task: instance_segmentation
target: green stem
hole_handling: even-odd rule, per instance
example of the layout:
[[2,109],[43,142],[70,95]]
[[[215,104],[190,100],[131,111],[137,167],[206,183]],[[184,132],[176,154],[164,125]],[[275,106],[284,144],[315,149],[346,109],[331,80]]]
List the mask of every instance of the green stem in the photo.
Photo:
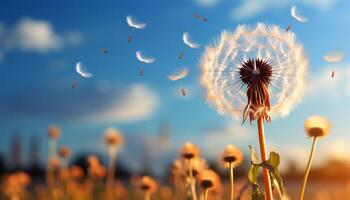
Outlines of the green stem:
[[311,166],[311,165],[313,158],[315,150],[316,140],[317,142],[317,138],[316,135],[313,139],[312,147],[311,150],[307,166],[304,176],[304,178],[300,193],[300,200],[303,200],[304,196],[304,194],[305,190],[308,177]]
[[229,168],[230,172],[229,170],[230,176],[230,200],[234,200],[234,183],[233,168],[233,164],[231,161],[229,164]]

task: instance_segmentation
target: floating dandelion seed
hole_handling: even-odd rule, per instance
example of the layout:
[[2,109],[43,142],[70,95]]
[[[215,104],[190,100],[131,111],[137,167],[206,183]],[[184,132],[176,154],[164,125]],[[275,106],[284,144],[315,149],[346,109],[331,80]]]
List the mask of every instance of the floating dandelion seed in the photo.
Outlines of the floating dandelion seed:
[[344,58],[344,54],[340,52],[330,52],[323,56],[324,61],[328,62],[329,63],[333,63],[342,61]]
[[200,45],[192,41],[190,37],[189,33],[185,32],[184,34],[183,32],[182,38],[183,42],[188,46],[191,48],[199,48],[200,46]]
[[[250,123],[257,119],[261,157],[262,161],[266,161],[267,157],[264,132],[264,120],[269,122],[272,117],[284,116],[288,115],[293,106],[299,103],[303,94],[304,88],[304,77],[307,66],[307,61],[304,55],[302,46],[296,42],[295,35],[291,32],[286,32],[277,26],[270,26],[260,23],[254,28],[247,27],[243,25],[238,26],[235,32],[231,33],[224,31],[218,39],[213,45],[206,47],[205,51],[201,59],[200,66],[202,71],[201,80],[201,84],[207,89],[207,101],[216,107],[217,111],[221,114],[227,114],[235,118],[242,116],[242,124],[249,115]],[[268,171],[265,167],[263,171],[266,194],[268,200],[272,199],[271,183]]]
[[81,62],[77,62],[75,66],[76,70],[76,72],[82,76],[82,77],[86,78],[90,78],[94,75],[83,70],[82,64]]
[[108,49],[106,48],[101,48],[101,52],[104,52],[102,53],[107,54],[108,53]]
[[182,85],[182,79],[186,77],[187,76],[189,72],[187,68],[183,68],[182,70],[177,71],[172,74],[168,76],[168,79],[172,81],[179,81],[180,85],[180,89],[183,96],[187,95],[186,94],[185,90]]
[[126,17],[126,21],[129,26],[133,28],[140,29],[142,29],[146,27],[146,23],[140,23],[135,20],[137,19],[135,19],[131,16],[130,15]]
[[75,81],[73,81],[71,87],[73,89],[75,89],[77,86],[77,82]]
[[182,51],[179,55],[179,58],[180,60],[183,59],[184,53]]
[[133,38],[131,38],[133,37],[129,35],[128,38],[128,43],[131,43]]
[[308,19],[302,16],[297,13],[297,8],[296,6],[292,6],[290,10],[291,16],[296,20],[301,23],[306,23]]
[[197,19],[201,21],[206,22],[208,21],[207,18],[206,18],[202,16],[198,13],[193,13],[193,16]]
[[309,157],[308,163],[306,168],[300,192],[300,200],[303,200],[306,186],[311,165],[315,151],[315,149],[317,138],[326,136],[330,132],[331,126],[330,122],[326,119],[324,117],[318,116],[310,116],[305,120],[304,125],[305,130],[309,137],[313,138],[313,141],[310,154]]
[[[151,57],[147,57],[143,55],[141,51],[137,50],[139,51],[136,51],[136,56],[137,60],[138,60],[142,63],[150,64],[155,62],[156,59]],[[144,70],[143,72],[143,67],[141,67],[140,72],[140,76],[143,76]]]
[[[340,52],[330,52],[325,55],[324,54],[323,60],[328,63],[334,63],[342,61],[344,58],[344,54]],[[334,78],[335,76],[335,71],[334,66],[333,64],[332,74],[331,72],[331,77]]]
[[290,31],[291,27],[290,23],[286,28],[285,30],[286,32]]

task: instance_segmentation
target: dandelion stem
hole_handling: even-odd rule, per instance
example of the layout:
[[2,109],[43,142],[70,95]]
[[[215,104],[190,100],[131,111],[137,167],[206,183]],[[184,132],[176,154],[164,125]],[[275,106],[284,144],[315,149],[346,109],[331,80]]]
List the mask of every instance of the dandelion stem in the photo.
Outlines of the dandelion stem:
[[190,184],[192,196],[192,200],[197,200],[196,190],[195,185],[195,180],[193,174],[192,164],[191,159],[188,159],[189,174],[190,178]]
[[[257,121],[258,125],[259,142],[260,146],[261,158],[264,163],[267,159],[266,146],[265,142],[264,129],[264,119],[262,115],[260,116],[259,116]],[[264,167],[263,169],[263,173],[264,183],[266,194],[266,200],[271,200],[273,199],[272,194],[271,184],[270,177],[268,169]]]
[[151,200],[151,195],[149,191],[145,191],[145,195],[144,193],[145,197],[145,200]]
[[204,200],[207,200],[208,194],[208,188],[205,188],[204,191]]
[[115,166],[117,154],[117,149],[114,147],[109,147],[109,165],[107,181],[107,185],[111,187],[113,187],[114,183],[115,173]]
[[311,166],[311,165],[313,158],[315,150],[316,140],[317,142],[317,138],[316,135],[313,139],[312,147],[311,150],[307,166],[304,176],[303,182],[300,193],[300,200],[303,200],[304,196],[304,194],[305,190],[308,177]]
[[233,163],[231,162],[229,163],[229,167],[230,173],[229,171],[230,175],[230,200],[234,200],[234,183],[233,168]]

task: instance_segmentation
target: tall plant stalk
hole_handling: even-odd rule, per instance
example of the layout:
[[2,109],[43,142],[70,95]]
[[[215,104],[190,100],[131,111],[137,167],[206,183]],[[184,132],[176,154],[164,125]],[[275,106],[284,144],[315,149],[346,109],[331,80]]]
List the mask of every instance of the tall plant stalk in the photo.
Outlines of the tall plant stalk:
[[[259,142],[261,155],[262,162],[263,162],[267,161],[267,157],[265,140],[264,131],[264,120],[263,116],[259,116],[258,121],[257,119],[258,127]],[[272,200],[273,198],[272,194],[272,190],[269,172],[267,168],[264,167],[262,170],[263,170],[263,174],[265,190],[266,194],[266,200]]]
[[311,150],[308,162],[304,176],[303,183],[301,187],[300,196],[299,200],[303,200],[304,196],[304,194],[306,186],[309,173],[315,150],[316,140],[317,142],[317,137],[315,137],[317,136],[313,137],[313,141]]
[[234,200],[234,182],[233,169],[234,167],[232,162],[229,164],[229,168],[230,172],[229,170],[230,178],[230,200]]

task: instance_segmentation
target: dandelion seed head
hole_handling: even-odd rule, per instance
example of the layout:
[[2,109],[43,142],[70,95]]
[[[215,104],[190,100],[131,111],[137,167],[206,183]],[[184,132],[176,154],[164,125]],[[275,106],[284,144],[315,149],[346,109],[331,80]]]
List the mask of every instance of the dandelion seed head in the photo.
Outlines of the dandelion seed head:
[[220,183],[220,178],[218,174],[212,170],[208,169],[206,169],[200,173],[198,177],[199,185],[204,189],[214,189],[219,187]]
[[105,133],[104,139],[105,143],[109,146],[117,146],[123,144],[124,140],[122,135],[120,131],[114,128],[108,128]]
[[56,156],[51,156],[53,157],[49,158],[49,164],[48,162],[50,169],[54,169],[55,170],[59,168],[60,166],[60,161],[58,157]]
[[140,181],[140,189],[146,192],[150,192],[148,193],[153,194],[157,189],[157,185],[156,181],[152,178],[148,176],[143,176]]
[[64,158],[68,158],[71,154],[71,149],[67,146],[62,146],[61,148],[60,146],[59,153],[60,157]]
[[[209,104],[216,108],[217,112],[221,114],[226,114],[238,120],[246,110],[250,117],[254,118],[262,113],[266,113],[266,117],[283,117],[288,115],[292,108],[300,102],[304,92],[304,78],[306,74],[308,63],[303,51],[302,45],[296,42],[295,35],[290,31],[285,33],[284,29],[274,25],[270,26],[260,23],[254,27],[250,27],[243,25],[239,25],[234,32],[224,31],[214,43],[206,47],[200,61],[201,75],[200,82],[206,90],[206,99]],[[247,107],[248,103],[256,103],[255,107],[251,105]]]
[[195,145],[189,142],[186,142],[183,146],[180,151],[181,156],[186,159],[191,159],[195,157],[199,157],[200,156],[200,152],[199,148]]
[[50,126],[48,130],[48,134],[51,139],[58,139],[59,135],[60,137],[61,132],[60,128],[57,126]]
[[222,164],[225,168],[229,168],[229,167],[231,163],[233,167],[235,167],[241,164],[243,160],[243,155],[241,151],[239,149],[232,145],[227,145],[226,147],[221,154],[220,159],[220,160]]
[[322,137],[328,135],[329,131],[330,133],[331,126],[330,122],[325,118],[320,116],[311,116],[307,118],[304,123],[304,127],[307,134],[311,137]]
[[79,179],[83,177],[84,175],[84,173],[81,167],[77,166],[73,166],[69,168],[69,173],[70,177],[72,177],[74,179]]

